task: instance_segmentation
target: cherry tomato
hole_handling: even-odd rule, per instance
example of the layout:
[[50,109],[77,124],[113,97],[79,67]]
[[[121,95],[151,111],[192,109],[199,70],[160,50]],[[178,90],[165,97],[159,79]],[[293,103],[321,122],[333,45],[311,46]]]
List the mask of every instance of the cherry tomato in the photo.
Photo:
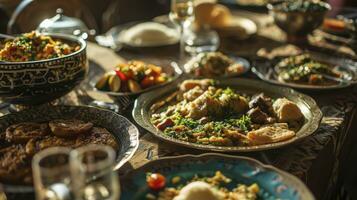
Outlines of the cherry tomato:
[[152,76],[146,76],[140,83],[140,85],[144,88],[146,88],[152,86],[155,82],[155,78]]
[[115,70],[116,73],[119,78],[123,81],[127,81],[128,79],[124,73],[119,70]]
[[162,174],[158,173],[151,173],[153,174],[148,174],[146,179],[148,187],[153,190],[159,190],[165,187],[166,181],[166,179]]
[[128,71],[124,72],[124,73],[128,80],[129,79],[133,79],[134,77],[135,76],[133,71],[129,69]]

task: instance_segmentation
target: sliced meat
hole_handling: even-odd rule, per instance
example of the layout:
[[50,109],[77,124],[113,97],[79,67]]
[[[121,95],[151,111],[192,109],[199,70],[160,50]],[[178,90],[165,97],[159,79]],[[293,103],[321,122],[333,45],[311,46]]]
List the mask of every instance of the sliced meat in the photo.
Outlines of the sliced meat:
[[302,121],[304,118],[304,116],[301,111],[299,107],[293,102],[285,98],[280,98],[276,100],[273,105],[274,110],[276,113],[279,122],[296,123]]
[[27,154],[23,145],[17,144],[19,145],[13,145],[9,147],[0,150],[0,181],[2,181],[10,183],[21,183],[26,182],[23,180],[31,181],[31,171],[31,167],[27,167],[29,166],[31,161],[31,157]]
[[92,129],[93,125],[92,123],[88,122],[84,122],[80,120],[74,120],[76,119],[72,120],[54,120],[49,122],[49,125],[51,130],[53,134],[59,137],[68,138],[72,138],[77,136],[81,134],[87,133]]
[[[44,138],[43,138],[40,140],[35,141],[36,143],[37,144],[32,144],[33,147],[34,145],[36,149],[41,150],[51,147],[56,146],[64,146],[72,148],[78,147],[76,145],[76,138],[63,138],[55,136],[48,136]],[[31,147],[30,145],[29,147]]]
[[262,144],[273,143],[281,141],[287,140],[295,136],[295,132],[288,129],[287,130],[288,125],[279,123],[278,124],[268,125],[260,128],[260,129],[248,132],[247,135],[250,141],[254,144]]
[[119,147],[118,143],[117,142],[113,135],[104,128],[97,127],[93,127],[89,134],[84,135],[80,135],[76,140],[75,146],[77,146],[77,147],[89,144],[97,144],[108,145],[117,150]]
[[12,143],[19,144],[23,144],[27,142],[32,138],[45,136],[45,135],[49,134],[49,128],[47,124],[48,123],[38,123],[24,122],[26,123],[21,123],[12,125],[6,129],[6,140]]

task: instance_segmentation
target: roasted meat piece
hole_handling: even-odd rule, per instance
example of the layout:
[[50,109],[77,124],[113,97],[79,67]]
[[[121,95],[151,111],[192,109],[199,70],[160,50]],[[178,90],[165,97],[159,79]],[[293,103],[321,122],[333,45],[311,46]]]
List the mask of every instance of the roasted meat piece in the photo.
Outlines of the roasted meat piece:
[[270,116],[274,116],[275,115],[274,110],[272,104],[272,99],[266,96],[262,93],[260,93],[260,94],[253,97],[249,103],[249,108],[253,108],[258,107],[264,112]]
[[83,135],[80,135],[75,141],[75,146],[77,147],[89,144],[97,144],[108,145],[115,149],[118,149],[119,147],[113,135],[108,132],[109,131],[104,128],[96,127],[93,127],[91,131],[87,134]]
[[32,180],[31,175],[31,168],[27,166],[29,166],[31,161],[31,157],[27,154],[23,145],[19,144],[17,145],[13,145],[9,147],[1,149],[0,152],[0,181],[3,181],[13,183],[23,182],[27,183],[31,183]]
[[53,134],[59,137],[68,138],[75,137],[81,134],[87,133],[88,132],[92,129],[93,125],[92,123],[88,122],[84,122],[80,120],[76,120],[74,119],[72,120],[54,120],[49,122],[49,125],[51,130]]
[[63,138],[55,136],[49,136],[37,141],[36,142],[36,148],[40,150],[44,150],[43,149],[55,146],[64,146],[72,148],[75,148],[76,146],[75,144],[76,138]]
[[264,112],[258,107],[257,107],[250,109],[247,113],[247,114],[250,118],[253,123],[262,124],[272,123],[276,122],[276,119],[272,117],[271,117]]
[[48,123],[41,123],[23,122],[25,123],[20,123],[12,125],[6,129],[6,140],[9,142],[17,144],[23,144],[29,141],[31,138],[42,137],[48,134],[49,132],[49,128],[47,124]]
[[269,116],[265,113],[258,107],[257,107],[250,109],[247,113],[247,114],[250,118],[253,123],[262,124],[267,123],[268,121]]

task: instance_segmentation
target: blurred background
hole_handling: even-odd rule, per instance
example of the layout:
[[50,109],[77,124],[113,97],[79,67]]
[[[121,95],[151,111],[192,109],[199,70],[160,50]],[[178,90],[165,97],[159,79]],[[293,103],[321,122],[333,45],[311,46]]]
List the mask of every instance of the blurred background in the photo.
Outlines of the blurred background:
[[[170,0],[84,0],[0,0],[0,33],[10,32],[13,33],[25,32],[36,29],[39,23],[43,20],[54,16],[57,8],[62,8],[65,15],[82,19],[90,29],[95,29],[98,34],[105,32],[115,25],[117,25],[132,21],[145,20],[152,19],[153,17],[168,13],[170,9]],[[357,7],[357,0],[327,0],[334,7]]]

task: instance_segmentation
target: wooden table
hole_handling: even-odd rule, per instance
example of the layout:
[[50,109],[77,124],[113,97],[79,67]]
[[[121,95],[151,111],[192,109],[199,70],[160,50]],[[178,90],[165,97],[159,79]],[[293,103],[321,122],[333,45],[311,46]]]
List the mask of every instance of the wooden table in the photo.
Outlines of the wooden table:
[[[353,143],[355,136],[352,131],[357,129],[352,125],[356,118],[357,87],[350,87],[350,88],[329,92],[309,93],[317,102],[324,114],[321,126],[312,136],[303,141],[283,148],[261,152],[249,153],[237,153],[232,155],[242,155],[256,158],[264,163],[273,165],[279,168],[287,171],[299,177],[305,182],[315,195],[317,199],[334,199],[336,188],[339,181],[338,176],[340,168],[346,163],[346,156]],[[90,62],[90,72],[87,80],[75,90],[61,99],[61,103],[74,105],[85,104],[89,104],[93,99],[108,101],[114,101],[108,97],[91,91],[88,83],[95,77],[111,69],[116,63],[124,61],[128,59],[140,59],[158,64],[162,64],[177,59],[178,48],[177,46],[158,49],[136,51],[132,50],[123,50],[118,53],[92,43],[88,43],[88,54]],[[271,19],[264,14],[259,14],[240,11],[238,13],[249,17],[256,21],[260,28],[260,30],[256,36],[246,41],[223,41],[221,50],[249,58],[255,57],[257,51],[262,47],[272,48],[284,44],[285,36],[276,26],[272,25]],[[140,129],[141,136],[139,149],[134,156],[119,172],[123,173],[141,166],[151,160],[166,156],[185,154],[198,154],[204,152],[177,146],[160,141],[144,130]],[[343,52],[353,56],[354,52],[347,48],[324,44],[320,39],[312,39],[315,46],[322,46]],[[121,114],[132,120],[130,107]],[[256,75],[248,74],[247,77],[257,79]]]

